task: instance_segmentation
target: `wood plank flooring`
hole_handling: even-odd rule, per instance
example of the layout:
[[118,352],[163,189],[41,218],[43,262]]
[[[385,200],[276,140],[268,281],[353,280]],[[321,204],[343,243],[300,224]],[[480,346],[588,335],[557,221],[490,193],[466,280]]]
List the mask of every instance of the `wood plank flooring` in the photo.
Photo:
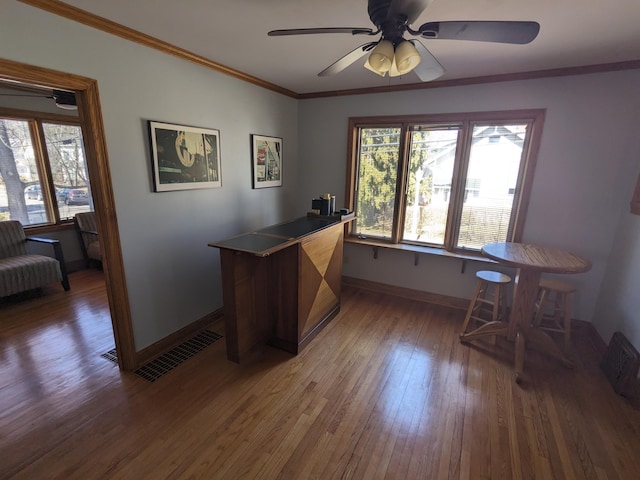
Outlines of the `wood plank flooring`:
[[[214,343],[152,384],[99,356],[114,347],[102,273],[88,270],[72,274],[70,293],[52,285],[43,295],[18,301],[0,301],[0,478],[7,479],[417,479],[603,479],[637,480],[640,476],[640,413],[615,394],[599,368],[595,348],[580,338],[571,353],[577,364],[572,370],[532,353],[525,358],[525,383],[521,386],[514,384],[511,345],[478,342],[470,347],[457,341],[464,312],[351,288],[344,289],[341,313],[297,357],[268,347],[256,362],[240,366],[226,360],[224,340]],[[211,327],[224,335],[221,324]]]

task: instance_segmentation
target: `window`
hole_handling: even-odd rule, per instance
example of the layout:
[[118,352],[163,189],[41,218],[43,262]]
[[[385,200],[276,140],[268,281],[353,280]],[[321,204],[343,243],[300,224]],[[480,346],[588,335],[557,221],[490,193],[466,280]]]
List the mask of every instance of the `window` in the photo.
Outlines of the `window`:
[[59,115],[39,114],[31,112],[9,112],[0,110],[0,220],[19,220],[25,227],[62,224],[72,221],[76,213],[94,210],[86,165],[81,127],[75,119]]
[[484,244],[499,241],[517,241],[521,239],[544,115],[544,110],[430,116],[355,118],[350,119],[351,157],[347,178],[349,182],[347,204],[356,212],[356,219],[351,225],[351,237],[395,244],[399,243],[442,248],[451,251],[478,251]]

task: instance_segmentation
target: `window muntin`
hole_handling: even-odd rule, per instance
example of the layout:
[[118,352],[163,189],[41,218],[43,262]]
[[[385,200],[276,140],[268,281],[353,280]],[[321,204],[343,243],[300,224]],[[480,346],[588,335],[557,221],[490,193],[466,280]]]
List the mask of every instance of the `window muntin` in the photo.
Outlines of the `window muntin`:
[[[362,239],[369,238],[391,243],[403,243],[457,250],[478,251],[484,244],[496,241],[517,241],[521,238],[544,115],[543,110],[496,112],[425,117],[406,117],[350,119],[353,158],[347,179],[352,187],[346,202],[355,210],[356,218],[350,233]],[[389,150],[374,176],[371,171],[372,154],[381,157],[382,149],[371,151],[370,145],[378,145],[370,138],[381,132],[393,132],[394,141],[379,142]],[[397,172],[395,176],[385,172]]]
[[16,219],[20,221],[25,227],[57,224],[70,222],[76,213],[94,210],[92,202],[84,152],[81,128],[77,123],[45,119],[25,113],[23,119],[18,115],[4,116],[0,114],[0,220]]

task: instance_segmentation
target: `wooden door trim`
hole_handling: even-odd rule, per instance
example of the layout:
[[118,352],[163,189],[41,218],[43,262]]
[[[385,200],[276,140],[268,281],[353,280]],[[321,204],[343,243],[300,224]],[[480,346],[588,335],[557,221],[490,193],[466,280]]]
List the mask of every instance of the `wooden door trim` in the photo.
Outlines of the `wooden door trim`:
[[87,166],[91,180],[94,205],[104,253],[103,263],[115,342],[120,368],[124,370],[135,370],[138,364],[133,333],[119,232],[115,209],[115,203],[107,151],[97,83],[94,79],[3,59],[0,59],[0,79],[11,82],[23,83],[57,89],[72,90],[76,93],[79,117],[83,128]]

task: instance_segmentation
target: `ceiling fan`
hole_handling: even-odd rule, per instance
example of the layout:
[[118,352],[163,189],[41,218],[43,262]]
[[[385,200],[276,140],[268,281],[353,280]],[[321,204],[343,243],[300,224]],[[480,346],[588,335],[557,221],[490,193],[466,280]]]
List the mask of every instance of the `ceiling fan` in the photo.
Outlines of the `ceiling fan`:
[[50,94],[44,93],[39,94],[19,93],[0,93],[0,96],[19,97],[45,98],[54,100],[57,107],[66,110],[77,110],[77,103],[75,95],[73,92],[53,89]]
[[309,34],[342,33],[373,36],[382,34],[378,40],[365,43],[348,53],[320,72],[317,76],[329,76],[340,72],[368,53],[370,54],[364,66],[379,75],[399,76],[414,71],[422,82],[430,81],[442,76],[445,71],[438,61],[418,39],[408,40],[404,38],[405,34],[430,39],[462,40],[492,42],[512,44],[527,44],[534,40],[539,32],[540,26],[537,22],[527,21],[456,21],[426,22],[414,30],[411,26],[433,0],[368,0],[368,15],[376,28],[340,27],[287,29],[269,31],[268,36],[283,36]]

